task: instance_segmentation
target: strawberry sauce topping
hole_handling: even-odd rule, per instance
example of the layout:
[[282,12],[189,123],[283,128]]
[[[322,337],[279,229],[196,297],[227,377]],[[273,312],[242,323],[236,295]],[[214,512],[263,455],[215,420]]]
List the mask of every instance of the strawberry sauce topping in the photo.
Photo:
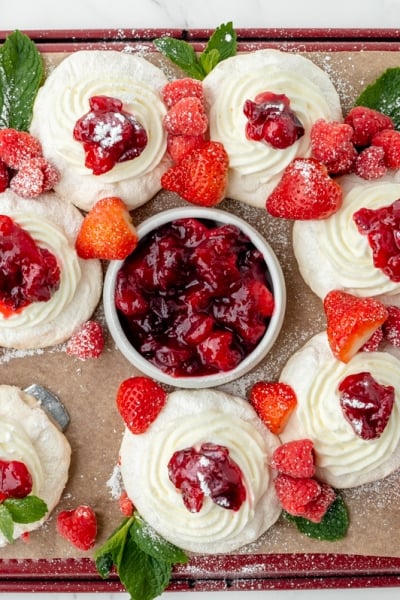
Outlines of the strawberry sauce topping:
[[286,95],[282,94],[276,94],[272,92],[264,92],[257,95],[254,101],[250,100],[246,100],[243,108],[243,111],[248,120],[246,127],[246,134],[249,139],[256,141],[262,141],[269,144],[273,147],[279,149],[283,149],[289,147],[298,139],[304,135],[304,127],[295,113],[290,107],[290,102]]
[[351,425],[355,433],[364,440],[376,439],[382,434],[389,420],[394,404],[394,388],[391,386],[380,385],[368,371],[349,375],[339,384],[338,390],[340,394],[340,403],[345,417]]
[[203,505],[204,497],[210,497],[214,503],[223,508],[237,511],[246,498],[246,491],[243,481],[241,470],[229,455],[229,451],[226,447],[210,443],[203,443],[199,450],[192,448],[187,448],[174,453],[168,464],[168,471],[170,479],[177,489],[182,492],[182,497],[185,507],[191,512],[199,512]]
[[139,156],[145,148],[148,140],[146,131],[134,116],[123,110],[123,103],[118,99],[106,96],[94,96],[89,99],[90,111],[78,120],[74,127],[73,136],[75,140],[82,142],[86,155],[85,166],[91,169],[94,175],[99,175],[112,169],[118,163],[133,159]]
[[391,205],[375,209],[371,209],[363,208],[353,214],[353,218],[360,233],[367,236],[369,244],[372,250],[374,266],[381,269],[389,279],[395,282],[400,282],[400,198]]
[[149,361],[172,376],[200,376],[233,369],[254,349],[267,329],[274,307],[274,302],[267,269],[263,256],[237,227],[192,219],[180,219],[155,230],[140,241],[138,247],[126,260],[117,277],[115,299],[122,325],[128,338],[136,349]]
[[58,289],[60,282],[60,270],[55,256],[45,248],[40,248],[29,234],[9,217],[5,215],[0,215],[0,312],[6,317],[20,311],[32,302],[49,300],[54,292]]
[[0,460],[0,503],[8,498],[23,498],[30,494],[32,490],[32,478],[25,464],[19,461],[12,461]]

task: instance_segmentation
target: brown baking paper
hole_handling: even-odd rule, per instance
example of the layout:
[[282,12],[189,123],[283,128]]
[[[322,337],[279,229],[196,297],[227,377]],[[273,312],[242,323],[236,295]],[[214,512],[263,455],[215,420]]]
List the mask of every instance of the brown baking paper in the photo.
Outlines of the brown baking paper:
[[[58,395],[67,408],[71,418],[66,434],[73,450],[69,480],[58,506],[43,527],[31,534],[29,544],[19,540],[0,551],[0,558],[59,558],[89,556],[93,554],[78,551],[56,533],[55,522],[59,510],[73,508],[82,503],[90,504],[98,515],[99,533],[96,548],[101,544],[121,521],[113,475],[124,425],[115,407],[116,390],[121,380],[138,373],[119,352],[107,332],[106,350],[99,359],[82,361],[67,355],[63,345],[38,351],[24,352],[7,349],[0,351],[0,383],[17,385],[23,388],[33,383],[41,384]],[[319,542],[301,535],[295,527],[282,519],[256,542],[240,551],[246,553],[337,553],[400,557],[399,539],[400,535],[400,473],[396,472],[385,480],[343,492],[350,515],[350,526],[346,538],[338,542]],[[226,199],[219,205],[220,209],[232,212],[248,221],[270,242],[282,266],[286,282],[288,301],[284,325],[278,339],[270,353],[253,372],[220,388],[246,398],[251,386],[259,379],[276,380],[282,367],[291,354],[303,345],[306,340],[326,326],[321,302],[302,281],[292,251],[290,222],[272,218],[265,211]],[[400,65],[400,52],[363,51],[359,52],[313,52],[305,54],[327,71],[336,85],[346,112],[359,92],[389,67]],[[151,202],[132,212],[136,225],[154,213],[185,203],[174,195],[161,191]],[[57,53],[45,58],[51,69],[63,56]],[[102,304],[94,315],[104,323]],[[152,54],[149,58],[157,62],[160,58]]]

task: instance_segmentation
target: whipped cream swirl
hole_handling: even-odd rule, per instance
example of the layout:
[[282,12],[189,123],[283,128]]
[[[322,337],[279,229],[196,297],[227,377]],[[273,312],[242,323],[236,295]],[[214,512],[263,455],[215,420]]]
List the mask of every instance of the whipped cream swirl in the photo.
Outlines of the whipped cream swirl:
[[[400,360],[388,352],[361,352],[355,355],[349,363],[345,364],[335,359],[330,351],[325,332],[315,336],[288,361],[281,374],[281,380],[292,386],[297,395],[298,405],[281,436],[283,441],[308,437],[314,442],[317,458],[317,475],[332,485],[341,488],[351,487],[379,479],[387,475],[400,465],[400,444],[399,440],[400,420]],[[376,381],[383,385],[392,385],[395,389],[395,403],[388,423],[380,437],[372,440],[364,440],[356,434],[344,415],[340,405],[339,384],[347,375],[369,371]]]

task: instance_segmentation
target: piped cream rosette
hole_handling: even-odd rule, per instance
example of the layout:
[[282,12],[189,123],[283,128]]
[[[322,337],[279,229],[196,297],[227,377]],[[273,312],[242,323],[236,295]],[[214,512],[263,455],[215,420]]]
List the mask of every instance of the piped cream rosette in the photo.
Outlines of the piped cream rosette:
[[[385,352],[361,352],[355,355],[348,364],[339,361],[332,356],[325,331],[313,337],[297,352],[291,357],[281,372],[280,380],[291,386],[295,391],[298,403],[296,408],[280,436],[283,442],[296,439],[308,438],[315,442],[317,477],[336,488],[350,488],[381,479],[400,467],[400,353],[392,347]],[[358,436],[345,418],[340,405],[338,386],[345,376],[361,372],[369,372],[377,382],[383,385],[392,385],[395,389],[395,402],[389,421],[380,437],[370,440],[365,440]]]
[[[310,60],[303,56],[270,49],[235,56],[219,63],[203,81],[205,95],[209,113],[211,139],[222,142],[229,156],[229,180],[227,196],[260,207],[264,208],[267,197],[278,182],[286,166],[297,156],[306,157],[310,155],[310,132],[312,124],[320,117],[328,121],[342,120],[340,100],[336,90],[326,73]],[[300,120],[305,130],[304,135],[286,149],[276,149],[266,143],[248,139],[245,132],[246,120],[243,109],[246,100],[253,100],[261,92],[272,92],[278,94],[284,94],[290,99],[290,106]]]
[[394,179],[388,177],[371,182],[367,182],[355,176],[346,176],[339,179],[344,191],[343,204],[339,211],[327,219],[295,222],[293,230],[293,246],[300,272],[304,280],[317,295],[322,298],[332,289],[342,289],[350,293],[363,297],[376,297],[389,304],[400,305],[400,284],[391,280],[381,269],[374,266],[372,251],[369,245],[367,236],[361,234],[354,223],[353,214],[361,208],[377,209],[391,204],[400,197],[400,183],[396,183]]
[[[26,524],[14,523],[14,539],[18,538],[24,533],[39,528],[59,501],[67,481],[70,462],[71,448],[66,438],[56,426],[51,422],[34,397],[27,394],[15,386],[0,385],[0,460],[15,460],[23,462],[29,470],[33,482],[32,493],[40,498],[47,504],[48,512],[41,520]],[[0,548],[8,543],[4,535],[0,531]]]
[[29,349],[40,348],[64,342],[85,321],[90,318],[100,299],[102,288],[102,273],[100,261],[79,259],[75,249],[75,239],[83,218],[79,210],[70,204],[66,204],[53,193],[43,194],[36,200],[22,199],[9,190],[1,195],[0,213],[8,216],[30,234],[38,246],[46,248],[56,256],[60,269],[60,285],[48,301],[34,302],[27,306],[21,311],[7,317],[0,313],[0,346],[21,349]]
[[[220,391],[206,390],[179,390],[168,395],[167,402],[160,414],[145,433],[137,435],[125,431],[120,451],[122,477],[128,495],[141,515],[159,534],[179,547],[188,551],[207,553],[229,552],[255,540],[278,519],[281,509],[275,493],[269,461],[273,451],[279,444],[279,440],[263,425],[253,409],[246,401]],[[246,498],[237,511],[219,506],[206,496],[200,512],[192,513],[184,505],[181,494],[170,481],[168,474],[168,463],[175,451],[191,447],[200,447],[205,441],[228,447],[230,456],[240,468],[246,490]]]
[[[109,196],[120,196],[131,209],[138,207],[154,196],[161,188],[160,177],[169,165],[166,157],[166,136],[163,126],[163,119],[166,109],[161,99],[160,91],[167,82],[167,78],[160,68],[141,57],[117,51],[83,50],[67,56],[49,75],[39,91],[35,101],[30,132],[42,142],[44,156],[57,167],[61,174],[60,181],[54,188],[62,198],[85,210],[89,210],[98,199]],[[91,170],[85,167],[85,156],[83,144],[73,139],[73,130],[77,121],[89,111],[89,98],[100,95],[113,97],[123,101],[123,109],[134,116],[146,130],[148,142],[140,156],[117,164],[109,171],[100,175],[93,175]]]

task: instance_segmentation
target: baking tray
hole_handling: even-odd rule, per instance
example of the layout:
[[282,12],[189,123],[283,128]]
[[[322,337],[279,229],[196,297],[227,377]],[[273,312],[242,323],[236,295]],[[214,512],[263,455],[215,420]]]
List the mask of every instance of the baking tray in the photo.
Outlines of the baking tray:
[[[366,587],[400,587],[400,556],[351,554],[347,551],[338,553],[328,550],[312,552],[312,546],[305,552],[291,551],[266,553],[255,550],[241,554],[193,557],[188,565],[180,565],[175,568],[168,590],[185,591],[308,589]],[[250,51],[261,48],[278,48],[285,51],[301,52],[312,57],[322,52],[326,58],[354,52],[359,56],[373,52],[378,66],[371,63],[368,68],[368,78],[371,82],[382,72],[381,61],[386,55],[390,56],[390,65],[400,64],[399,30],[389,29],[238,29],[238,51]],[[92,560],[86,556],[72,554],[59,557],[33,558],[5,556],[0,549],[0,592],[104,592],[125,591],[115,573],[106,581],[99,577]],[[131,29],[105,30],[91,30],[23,31],[36,43],[39,50],[49,55],[75,51],[79,49],[110,49],[146,52],[153,48],[152,39],[165,35],[188,41],[198,50],[202,49],[211,34],[211,30],[135,30]],[[339,90],[344,107],[351,101],[344,79]],[[364,77],[358,81],[350,74],[354,88],[353,96],[369,82]],[[20,366],[20,382],[11,382],[23,386],[31,382],[24,379],[24,358],[16,358]],[[0,362],[0,380],[8,383],[7,361]],[[58,359],[57,354],[49,357],[49,372]],[[87,377],[93,377],[96,367],[91,364]],[[0,41],[4,40],[10,31],[0,31]],[[95,463],[91,463],[87,468],[95,470]],[[46,368],[41,376],[46,380]],[[393,485],[400,486],[396,478]],[[52,386],[57,385],[52,376]],[[117,431],[116,436],[118,440],[121,432]],[[137,212],[141,219],[141,208]],[[246,208],[245,217],[250,214]]]

